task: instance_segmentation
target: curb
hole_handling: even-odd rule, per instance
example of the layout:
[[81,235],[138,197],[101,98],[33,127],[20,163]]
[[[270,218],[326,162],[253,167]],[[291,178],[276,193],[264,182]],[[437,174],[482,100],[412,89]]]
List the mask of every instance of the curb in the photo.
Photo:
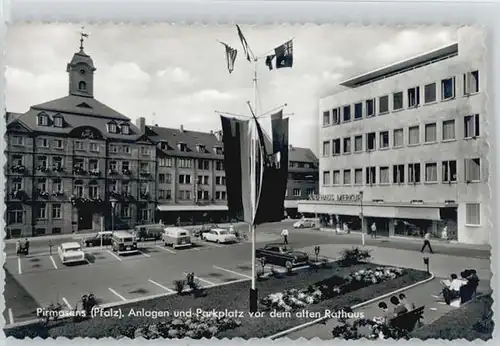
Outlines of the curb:
[[[396,290],[382,295],[378,297],[369,300],[352,306],[351,309],[354,310],[363,307],[372,303],[378,301],[405,291],[415,287],[426,283],[432,281],[436,276],[431,272],[431,277],[402,288]],[[325,316],[309,322],[300,325],[278,333],[265,338],[273,340],[286,336],[286,335],[306,328],[313,325],[320,323],[329,319],[329,318]]]
[[[178,294],[175,292],[168,292],[164,293],[142,297],[134,298],[129,300],[103,304],[98,306],[100,308],[103,310],[110,309],[114,307],[130,304],[153,299],[175,295]],[[7,324],[1,329],[6,330],[19,327],[24,326],[32,325],[40,323],[41,318],[34,319],[18,322],[11,324]],[[239,279],[228,282],[221,283],[206,287],[203,287],[203,289],[209,289],[215,287],[224,286],[252,280],[246,278],[244,279]],[[183,293],[188,293],[192,291],[192,289],[188,289],[183,291]],[[70,316],[63,318],[58,319],[61,320],[72,318],[74,316]]]

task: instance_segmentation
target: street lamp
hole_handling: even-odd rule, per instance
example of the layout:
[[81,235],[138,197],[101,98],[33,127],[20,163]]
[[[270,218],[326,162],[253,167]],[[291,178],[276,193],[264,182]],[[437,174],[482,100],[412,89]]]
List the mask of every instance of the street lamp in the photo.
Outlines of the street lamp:
[[117,201],[113,196],[110,200],[111,206],[112,207],[111,210],[112,224],[111,231],[114,232],[114,220],[115,208]]
[[360,198],[360,216],[359,216],[361,220],[362,241],[362,244],[364,247],[365,243],[365,228],[364,224],[363,205],[363,191],[361,191],[359,192]]

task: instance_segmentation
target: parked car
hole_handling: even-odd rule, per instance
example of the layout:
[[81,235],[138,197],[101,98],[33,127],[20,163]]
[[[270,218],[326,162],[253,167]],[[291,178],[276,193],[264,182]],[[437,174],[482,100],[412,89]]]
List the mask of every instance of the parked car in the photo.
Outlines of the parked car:
[[162,237],[164,231],[164,227],[166,227],[162,224],[151,224],[147,225],[139,225],[135,226],[134,230],[132,233],[136,238],[136,239],[140,241],[149,240],[155,239],[153,240],[160,240]]
[[205,240],[218,243],[227,243],[236,242],[237,238],[235,234],[225,229],[215,228],[210,231],[203,234]]
[[292,267],[301,265],[309,263],[309,257],[307,253],[299,251],[295,251],[291,248],[285,245],[281,244],[268,244],[261,248],[256,250],[256,257],[260,258],[264,257],[266,263],[278,265],[286,267]]
[[[103,232],[98,232],[95,234],[91,236],[87,237],[83,239],[82,244],[86,247],[99,246],[102,244],[103,246],[110,245],[111,245],[112,236],[113,232],[111,231],[101,231]],[[101,244],[101,240],[102,238],[102,242]]]
[[311,219],[301,219],[293,224],[293,227],[296,228],[311,228],[315,227],[315,221]]
[[73,263],[86,262],[85,254],[80,244],[76,242],[66,242],[68,243],[63,243],[58,246],[58,254],[62,263],[64,264]]
[[137,241],[134,235],[127,231],[114,231],[112,238],[112,250],[118,253],[118,255],[130,253],[134,253],[138,252]]
[[200,227],[201,228],[197,228],[193,231],[193,235],[196,237],[199,237],[200,239],[204,239],[204,234],[209,232],[213,229],[219,228],[217,224],[205,224]]
[[162,238],[165,246],[172,246],[172,248],[183,247],[188,247],[192,246],[190,234],[188,230],[182,228],[176,227],[166,227],[164,231]]

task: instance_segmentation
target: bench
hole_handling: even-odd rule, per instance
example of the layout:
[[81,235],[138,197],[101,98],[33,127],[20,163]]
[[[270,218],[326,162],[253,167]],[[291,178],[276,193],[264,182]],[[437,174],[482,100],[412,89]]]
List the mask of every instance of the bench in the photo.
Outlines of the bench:
[[392,327],[409,332],[412,332],[415,327],[417,323],[423,316],[425,306],[421,306],[421,307],[414,309],[394,318],[389,321],[389,325]]

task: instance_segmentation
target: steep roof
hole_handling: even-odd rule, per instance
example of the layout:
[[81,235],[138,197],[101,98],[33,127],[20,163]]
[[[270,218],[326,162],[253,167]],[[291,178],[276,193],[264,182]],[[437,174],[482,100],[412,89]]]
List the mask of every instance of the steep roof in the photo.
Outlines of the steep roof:
[[[223,155],[218,155],[214,153],[214,148],[223,146],[214,133],[194,131],[176,128],[170,128],[155,126],[146,126],[146,136],[156,143],[165,142],[169,145],[165,150],[159,149],[167,155],[213,159],[223,159]],[[201,153],[197,151],[197,145],[204,145],[207,152]],[[187,146],[187,151],[180,151],[178,147],[178,143],[183,143]]]
[[31,106],[32,109],[61,112],[62,113],[70,113],[94,116],[95,117],[100,117],[117,120],[130,121],[130,119],[106,105],[91,97],[87,97],[74,95],[70,95],[63,97],[40,104]]
[[74,54],[72,59],[69,65],[86,64],[90,66],[94,71],[95,69],[94,63],[91,57],[82,50]]
[[289,150],[289,161],[302,162],[307,162],[318,163],[318,159],[314,153],[309,148],[291,147]]

